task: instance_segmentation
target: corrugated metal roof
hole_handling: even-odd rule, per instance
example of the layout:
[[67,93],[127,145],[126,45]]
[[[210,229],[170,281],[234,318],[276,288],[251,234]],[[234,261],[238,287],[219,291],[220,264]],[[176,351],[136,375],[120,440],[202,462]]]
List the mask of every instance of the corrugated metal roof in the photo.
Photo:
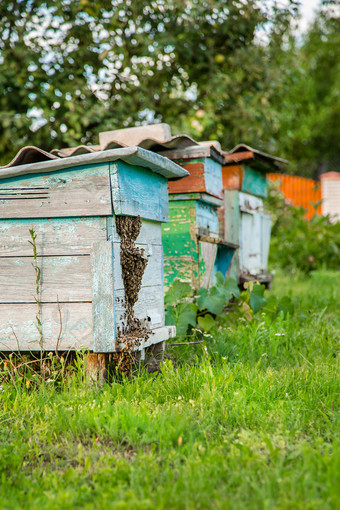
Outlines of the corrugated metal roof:
[[[84,153],[70,156],[58,157],[35,147],[26,147],[21,150],[10,164],[4,167],[0,167],[0,179],[34,173],[49,173],[55,171],[82,165],[114,161],[120,159],[130,164],[145,167],[169,179],[177,179],[189,175],[188,172],[178,165],[165,157],[139,147],[132,147],[107,150],[102,151],[94,150]],[[25,155],[30,157],[31,161],[28,164],[25,159]]]
[[198,143],[190,137],[184,134],[173,136],[171,134],[171,126],[165,123],[156,124],[120,129],[112,131],[102,132],[99,135],[99,140],[102,150],[110,148],[133,146],[139,146],[143,148],[157,152],[164,150],[178,148],[184,148],[193,145],[198,145]]
[[224,152],[224,156],[226,161],[226,166],[236,164],[245,161],[251,162],[256,160],[264,163],[272,168],[281,169],[283,165],[290,164],[287,160],[270,155],[248,146],[245,144],[239,144],[232,149],[232,150],[228,152]]

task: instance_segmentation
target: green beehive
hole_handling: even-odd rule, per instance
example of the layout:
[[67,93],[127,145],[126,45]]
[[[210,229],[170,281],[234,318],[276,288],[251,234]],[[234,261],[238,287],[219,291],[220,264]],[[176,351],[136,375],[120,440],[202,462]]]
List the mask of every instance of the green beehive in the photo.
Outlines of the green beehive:
[[223,240],[220,234],[219,217],[219,211],[223,203],[222,198],[222,164],[224,160],[218,148],[208,143],[180,150],[162,151],[163,155],[170,158],[188,171],[190,175],[182,180],[169,182],[169,223],[162,228],[162,236],[164,252],[164,263],[165,285],[170,286],[178,277],[183,281],[190,282],[193,288],[208,287],[214,283],[214,276],[219,270],[225,277],[228,273],[238,244]]
[[182,179],[174,179],[169,182],[169,221],[162,230],[162,238],[164,253],[164,279],[166,288],[178,279],[191,283],[194,288],[207,287],[213,284],[215,272],[220,271],[226,276],[238,244],[222,240],[219,224],[219,210],[223,204],[222,183],[222,166],[224,158],[217,142],[198,143],[185,135],[171,136],[170,126],[166,124],[158,124],[149,126],[113,131],[99,134],[101,146],[129,146],[133,144],[149,149],[170,159],[188,171],[189,175]]

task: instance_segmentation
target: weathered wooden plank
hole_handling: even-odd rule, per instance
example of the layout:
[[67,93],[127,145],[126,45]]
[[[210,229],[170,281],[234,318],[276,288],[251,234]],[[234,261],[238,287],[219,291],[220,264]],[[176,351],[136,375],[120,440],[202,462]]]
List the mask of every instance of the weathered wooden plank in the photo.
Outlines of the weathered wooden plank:
[[153,329],[151,335],[147,340],[143,339],[141,343],[136,350],[141,350],[151,345],[154,345],[167,340],[176,336],[176,326],[164,326],[157,328]]
[[[140,244],[147,245],[157,245],[162,246],[162,227],[160,222],[152,221],[147,220],[143,219],[140,233],[136,241]],[[120,237],[117,233],[115,223],[115,216],[107,217],[107,238],[111,241],[120,242]]]
[[243,210],[249,213],[255,212],[258,211],[263,211],[263,200],[260,198],[247,193],[240,192],[239,195],[239,204],[240,210]]
[[[142,287],[147,286],[149,287],[161,284],[163,280],[163,247],[158,245],[144,244],[137,243],[136,247],[140,249],[144,249],[144,254],[148,262],[146,266],[142,281]],[[120,253],[120,244],[117,242],[113,243],[114,248],[114,287],[116,291],[124,288],[122,277]]]
[[[42,322],[43,342],[44,350],[53,351],[58,347],[59,350],[70,350],[84,348],[92,350],[93,344],[92,303],[60,303],[59,305],[54,303],[42,304]],[[36,321],[37,309],[37,305],[27,304],[25,306],[18,304],[0,304],[0,350],[5,352],[18,350],[18,343],[21,351],[40,351],[39,338]]]
[[211,278],[215,262],[217,250],[217,244],[215,244],[204,242],[200,242],[200,262],[203,262],[204,266],[204,270],[202,271],[202,275],[200,283],[202,287],[208,288],[211,283]]
[[267,186],[268,182],[265,174],[247,166],[243,164],[243,170],[242,191],[248,193],[262,197],[267,197]]
[[175,162],[184,168],[188,171],[190,175],[179,180],[169,181],[169,193],[188,193],[197,192],[201,193],[206,191],[204,171],[204,158],[197,159],[187,159],[176,160]]
[[180,165],[187,170],[190,174],[189,176],[179,180],[169,182],[169,194],[184,193],[207,193],[220,198],[222,197],[222,165],[211,158],[205,157],[201,158],[181,159],[175,161]]
[[0,218],[42,218],[84,216],[111,215],[112,209],[110,189],[109,166],[106,162],[102,164],[79,167],[74,169],[60,170],[52,174],[38,174],[26,175],[4,179],[0,183]]
[[240,239],[240,269],[242,273],[250,274],[254,276],[261,271],[261,224],[259,214],[250,214],[245,212],[241,212],[240,227],[241,236]]
[[217,245],[219,245],[228,246],[229,248],[236,249],[240,246],[239,245],[225,240],[218,237],[213,237],[205,235],[198,234],[198,240],[202,242],[211,243]]
[[190,200],[197,200],[213,205],[218,208],[222,207],[223,203],[223,199],[222,198],[218,198],[212,195],[210,195],[206,193],[181,193],[179,194],[170,194],[169,196],[169,200],[173,201]]
[[[164,290],[163,285],[158,285],[156,286],[144,287],[140,289],[138,300],[134,308],[135,315],[138,319],[143,320],[153,329],[164,325]],[[124,315],[125,311],[124,302],[124,290],[121,289],[115,292],[115,308],[116,324],[120,327],[124,322]]]
[[201,230],[206,232],[207,235],[214,234],[218,235],[219,233],[218,212],[216,207],[205,203],[201,201],[196,201],[197,223],[197,228]]
[[[92,302],[92,297],[90,256],[53,256],[51,257],[38,257],[37,264],[41,272],[41,294],[40,298],[41,302],[82,302]],[[0,257],[0,303],[34,303],[36,294],[36,275],[32,265],[33,261],[33,257]]]
[[262,256],[261,265],[263,271],[267,271],[268,267],[268,261],[270,244],[271,230],[271,218],[269,214],[261,213],[262,221],[262,239],[261,252]]
[[243,174],[243,169],[242,165],[234,165],[230,166],[224,166],[222,169],[222,184],[224,190],[241,190],[242,186]]
[[222,165],[211,158],[205,158],[204,166],[205,176],[205,191],[209,194],[222,198]]
[[92,244],[97,241],[106,240],[106,217],[100,217],[92,218],[90,217],[82,218],[59,218],[39,219],[35,220],[29,219],[10,219],[0,220],[0,256],[33,256],[32,245],[28,242],[32,239],[28,230],[33,229],[37,235],[36,244],[38,254],[42,256],[63,255],[91,254]]
[[107,377],[107,369],[109,362],[109,353],[88,353],[86,360],[86,365],[85,369],[88,380],[92,382],[96,381],[103,385]]
[[197,237],[196,214],[196,205],[194,200],[186,201],[169,201],[169,223],[162,225],[162,237],[164,253],[164,280],[166,289],[177,279],[189,282],[196,288],[199,282],[199,253]]
[[93,316],[93,352],[113,352],[115,349],[115,340],[116,342],[115,329],[114,288],[113,251],[113,243],[109,242],[98,242],[93,245],[93,249],[91,257],[92,271],[92,294]]
[[168,221],[168,203],[167,180],[162,176],[142,167],[128,165],[121,160],[118,163],[110,165],[110,169],[112,193],[113,207],[116,215],[141,216],[142,218],[157,221]]
[[165,258],[164,263],[164,282],[165,286],[164,289],[166,292],[176,279],[177,280],[190,283],[192,287],[196,289],[200,287],[200,267],[198,257],[189,255],[178,255],[176,256],[169,256]]
[[[240,222],[239,191],[235,190],[224,190],[224,208],[225,212],[224,221],[224,233],[226,241],[237,244],[240,244]],[[229,272],[229,275],[238,281],[239,275],[240,253],[241,246],[236,252],[233,258]]]

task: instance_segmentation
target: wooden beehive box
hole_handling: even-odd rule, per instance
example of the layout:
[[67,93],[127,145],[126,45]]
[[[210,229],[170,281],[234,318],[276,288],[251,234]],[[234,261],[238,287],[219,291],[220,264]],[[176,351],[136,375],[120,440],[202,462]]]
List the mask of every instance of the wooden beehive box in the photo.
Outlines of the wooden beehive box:
[[[2,351],[24,351],[51,350],[71,350],[84,348],[96,353],[117,352],[126,324],[125,282],[121,262],[122,249],[129,255],[130,246],[123,245],[117,231],[118,218],[137,218],[131,222],[137,226],[130,236],[137,251],[146,264],[137,301],[134,307],[135,317],[152,332],[140,342],[138,349],[142,350],[149,345],[161,342],[174,335],[174,326],[164,326],[163,296],[164,292],[161,223],[168,220],[168,179],[187,175],[184,170],[167,159],[140,148],[132,147],[90,153],[72,157],[56,158],[36,149],[26,149],[27,157],[34,161],[47,159],[24,165],[25,151],[20,153],[10,166],[0,170],[0,339]],[[40,305],[42,330],[40,335],[36,324]],[[30,229],[36,237],[36,259],[34,256]],[[137,271],[132,271],[130,283],[138,279]],[[37,293],[37,269],[40,273],[40,289]],[[141,217],[141,228],[138,234],[138,218]]]
[[335,223],[340,221],[340,172],[331,171],[323,174],[320,176],[321,182],[322,206],[322,215],[330,215],[330,220]]
[[224,158],[218,142],[205,142],[200,144],[185,135],[171,136],[170,126],[166,124],[159,124],[144,127],[123,129],[99,134],[101,147],[128,146],[134,143],[158,153],[172,160],[190,173],[186,178],[169,181],[169,222],[163,229],[162,237],[164,252],[164,276],[166,288],[177,279],[191,283],[194,288],[207,287],[214,283],[214,274],[219,271],[226,275],[230,267],[237,245],[224,240],[220,234],[218,212],[223,203],[222,180],[222,165]]
[[255,279],[267,284],[272,280],[272,276],[268,271],[268,260],[270,240],[271,224],[270,215],[264,211],[263,198],[267,197],[267,173],[274,168],[280,168],[286,161],[263,153],[244,145],[239,145],[225,155],[226,162],[222,170],[222,175],[224,195],[224,202],[220,217],[220,221],[223,231],[224,239],[239,244],[240,248],[234,258],[232,264],[230,274],[241,283]]
[[190,175],[181,180],[169,182],[169,223],[163,227],[164,269],[166,286],[170,285],[177,279],[190,282],[194,288],[211,286],[214,282],[214,276],[218,270],[224,275],[228,274],[238,243],[224,240],[220,235],[219,210],[222,206],[222,163],[224,159],[218,149],[211,144],[203,144],[179,150],[163,151],[161,154],[171,159],[188,171]]

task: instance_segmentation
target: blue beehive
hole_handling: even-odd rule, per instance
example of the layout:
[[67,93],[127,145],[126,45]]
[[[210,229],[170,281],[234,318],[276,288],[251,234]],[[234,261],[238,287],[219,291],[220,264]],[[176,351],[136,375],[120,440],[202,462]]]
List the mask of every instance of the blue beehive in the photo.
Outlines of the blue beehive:
[[[137,147],[99,151],[83,147],[72,150],[58,151],[58,157],[35,148],[24,148],[9,166],[0,169],[0,339],[2,351],[64,350],[84,348],[96,353],[111,353],[121,349],[129,330],[134,330],[138,338],[138,327],[143,332],[135,347],[142,351],[148,346],[164,341],[175,334],[174,327],[164,326],[163,296],[164,292],[161,223],[168,220],[168,180],[186,175],[185,170],[163,157]],[[37,256],[33,255],[32,236],[36,236],[35,245]],[[41,332],[36,324],[41,320]],[[36,281],[40,270],[40,282]]]

